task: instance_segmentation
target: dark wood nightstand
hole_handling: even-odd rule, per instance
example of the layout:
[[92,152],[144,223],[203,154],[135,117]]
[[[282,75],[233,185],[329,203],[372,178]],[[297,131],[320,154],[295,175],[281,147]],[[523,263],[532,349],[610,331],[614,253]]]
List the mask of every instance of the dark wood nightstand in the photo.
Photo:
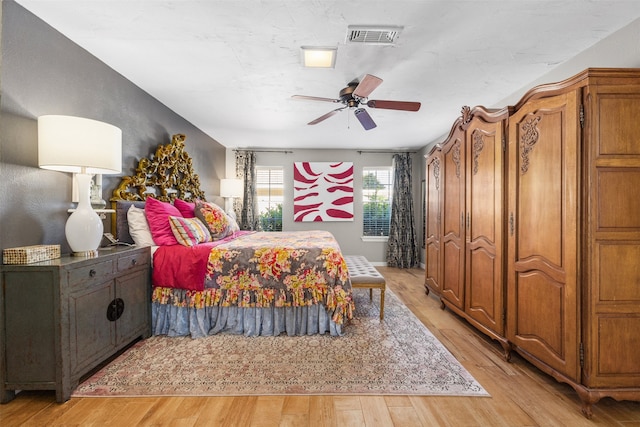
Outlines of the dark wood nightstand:
[[58,403],[66,401],[77,386],[81,377],[139,337],[149,337],[151,332],[150,319],[151,296],[150,273],[150,248],[117,247],[99,251],[98,257],[86,258],[64,256],[58,259],[22,265],[1,265],[2,291],[0,295],[0,396],[2,404],[12,400],[16,390],[55,390]]

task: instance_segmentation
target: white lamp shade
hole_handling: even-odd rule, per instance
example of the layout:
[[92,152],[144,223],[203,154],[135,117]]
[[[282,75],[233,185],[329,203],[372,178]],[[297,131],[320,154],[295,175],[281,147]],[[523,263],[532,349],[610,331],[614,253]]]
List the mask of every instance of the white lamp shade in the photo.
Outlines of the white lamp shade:
[[79,117],[55,115],[38,116],[38,160],[40,168],[66,172],[96,174],[116,174],[121,172],[122,156],[122,132],[119,128],[106,123]]
[[221,179],[220,188],[220,196],[224,198],[233,197],[241,197],[243,194],[243,181],[240,179]]

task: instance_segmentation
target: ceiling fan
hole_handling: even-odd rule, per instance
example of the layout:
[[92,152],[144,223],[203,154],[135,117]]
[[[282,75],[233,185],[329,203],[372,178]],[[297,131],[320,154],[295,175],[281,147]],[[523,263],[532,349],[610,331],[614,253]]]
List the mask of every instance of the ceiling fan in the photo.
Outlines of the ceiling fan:
[[422,103],[416,102],[381,100],[368,100],[368,96],[381,84],[383,80],[370,74],[366,74],[361,81],[354,80],[339,92],[339,98],[337,99],[300,95],[293,95],[292,99],[321,101],[344,104],[344,106],[331,111],[308,123],[308,125],[315,125],[325,120],[339,112],[347,108],[355,108],[354,114],[366,131],[376,127],[375,123],[368,113],[361,105],[365,105],[371,108],[386,109],[409,111],[418,111]]

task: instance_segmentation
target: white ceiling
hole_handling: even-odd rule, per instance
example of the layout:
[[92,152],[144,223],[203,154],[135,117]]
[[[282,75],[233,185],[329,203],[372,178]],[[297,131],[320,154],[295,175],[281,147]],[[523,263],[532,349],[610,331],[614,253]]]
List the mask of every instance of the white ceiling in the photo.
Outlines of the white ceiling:
[[[288,148],[418,149],[447,133],[463,105],[493,105],[640,16],[640,0],[575,0],[571,1],[509,0],[496,1],[372,0],[227,0],[194,1],[188,0],[16,0],[22,5],[226,147]],[[337,107],[333,103],[292,100],[294,93],[335,99],[348,82],[369,73],[385,80],[371,95],[370,99],[417,101],[423,104],[419,112],[367,109],[379,127],[365,132],[351,112],[344,111],[313,127],[305,124]],[[345,42],[348,25],[397,25],[405,27],[394,46],[364,45]],[[300,49],[300,45],[337,46],[338,54],[335,69],[304,69],[300,63]]]

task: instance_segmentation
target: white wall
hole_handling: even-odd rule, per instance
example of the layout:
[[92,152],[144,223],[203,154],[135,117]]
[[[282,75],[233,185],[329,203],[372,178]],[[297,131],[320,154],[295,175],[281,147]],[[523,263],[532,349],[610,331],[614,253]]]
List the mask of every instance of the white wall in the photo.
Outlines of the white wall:
[[623,28],[567,61],[558,66],[538,79],[530,83],[495,105],[498,109],[507,105],[515,105],[528,90],[541,84],[560,82],[581,72],[588,68],[640,68],[640,19],[637,19],[627,26]]

